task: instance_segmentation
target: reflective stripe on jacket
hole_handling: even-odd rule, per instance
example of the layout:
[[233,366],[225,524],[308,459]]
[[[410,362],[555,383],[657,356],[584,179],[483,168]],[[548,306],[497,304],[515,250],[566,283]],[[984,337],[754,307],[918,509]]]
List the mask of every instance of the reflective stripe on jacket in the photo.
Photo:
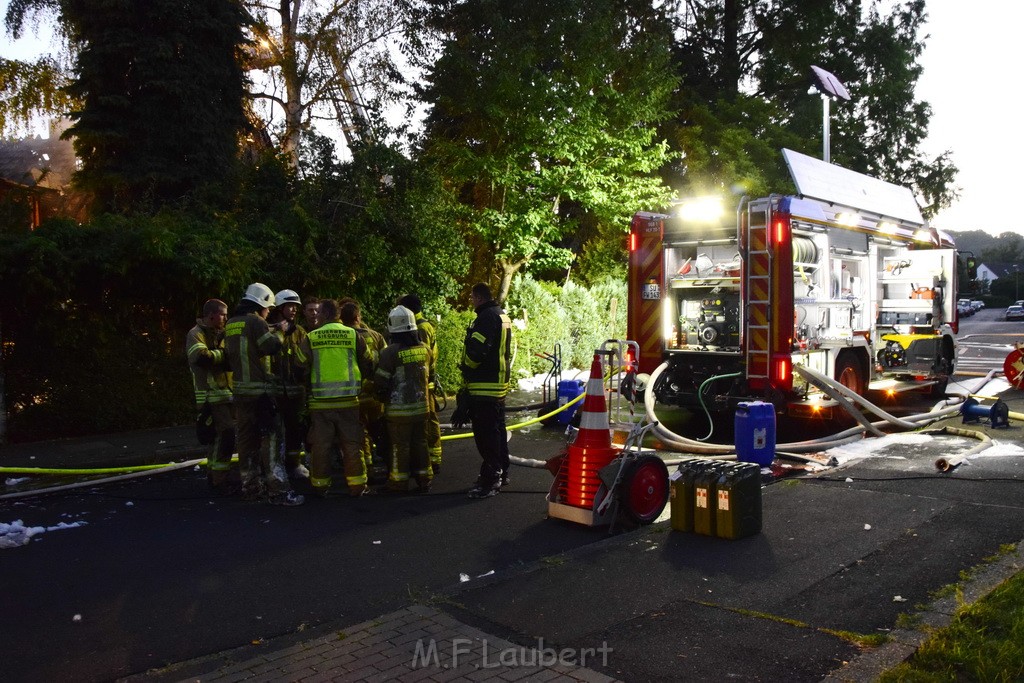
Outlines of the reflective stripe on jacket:
[[228,320],[225,327],[225,339],[224,343],[228,359],[233,374],[234,392],[236,396],[254,398],[273,391],[275,379],[271,371],[270,355],[277,353],[281,347],[281,342],[270,329],[266,321],[255,312],[233,317]]
[[385,405],[385,411],[388,418],[397,422],[401,422],[425,419],[429,411],[428,399],[429,395],[428,386],[432,376],[430,372],[431,354],[427,347],[421,343],[411,346],[393,341],[382,353],[375,375],[374,383],[377,396]]
[[477,316],[467,331],[461,367],[465,388],[470,395],[498,399],[504,398],[508,392],[511,369],[512,345],[512,329],[510,317],[493,300],[479,306],[476,310]]
[[[415,314],[415,318],[419,337],[431,354],[431,374],[436,373],[436,367],[438,360],[438,347],[436,339],[436,331],[434,325],[423,316],[422,312]],[[434,389],[434,384],[431,380],[429,388]]]
[[310,378],[310,395],[309,406],[311,410],[317,410],[358,406],[358,397],[361,387],[360,356],[370,357],[365,344],[359,337],[354,329],[337,322],[329,322],[310,332],[300,348],[300,363],[308,366]]
[[219,331],[205,326],[198,320],[196,326],[189,331],[186,338],[186,353],[193,381],[196,404],[200,406],[207,401],[211,403],[222,403],[229,402],[231,398],[231,375],[224,348],[223,334]]

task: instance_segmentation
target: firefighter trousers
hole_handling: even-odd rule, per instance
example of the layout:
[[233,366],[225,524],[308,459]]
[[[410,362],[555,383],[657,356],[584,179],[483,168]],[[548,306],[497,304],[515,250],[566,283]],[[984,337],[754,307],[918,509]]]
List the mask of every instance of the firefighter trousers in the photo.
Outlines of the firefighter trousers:
[[485,487],[496,485],[500,480],[502,474],[508,472],[510,464],[505,416],[505,400],[486,397],[469,396],[472,418],[472,429],[475,443],[483,461],[480,468],[478,485]]
[[268,395],[260,398],[235,397],[235,401],[237,441],[243,498],[257,498],[265,495],[271,497],[291,490],[280,449],[281,429],[280,419],[272,409],[267,407],[274,405]]
[[421,490],[429,488],[433,475],[428,452],[426,435],[427,415],[419,419],[398,420],[388,419],[388,429],[392,445],[392,452],[388,485],[388,489],[404,492],[408,491],[408,481],[414,478]]
[[331,449],[336,444],[340,446],[346,482],[351,494],[359,495],[366,489],[367,477],[366,467],[361,454],[361,448],[363,432],[359,419],[359,409],[355,406],[342,408],[315,409],[310,411],[311,419],[309,438],[311,446],[310,469],[310,481],[315,491],[324,496],[332,484],[331,459]]
[[302,464],[302,458],[308,430],[304,413],[306,400],[304,387],[287,387],[285,393],[277,396],[277,403],[280,413],[284,432],[283,447],[286,470],[290,472]]
[[437,401],[432,388],[427,402],[428,408],[427,420],[425,425],[426,433],[426,438],[428,453],[431,465],[440,468],[442,457],[441,438],[441,434],[437,408]]
[[207,462],[210,484],[215,487],[223,485],[227,481],[231,465],[231,459],[235,449],[235,426],[234,407],[230,402],[209,403],[216,435],[207,456]]
[[372,399],[361,399],[359,405],[359,417],[363,432],[361,447],[361,455],[369,473],[373,471],[375,453],[380,466],[386,468],[390,461],[391,444],[384,416],[384,404]]

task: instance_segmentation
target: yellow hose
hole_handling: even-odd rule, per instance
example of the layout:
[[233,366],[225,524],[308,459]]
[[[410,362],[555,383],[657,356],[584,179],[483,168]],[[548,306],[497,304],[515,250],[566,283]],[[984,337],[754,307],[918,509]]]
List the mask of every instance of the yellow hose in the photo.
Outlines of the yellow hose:
[[[173,465],[178,463],[165,463],[161,464],[98,468],[78,468],[74,469],[17,467],[0,467],[0,474],[19,475],[45,475],[64,476],[71,475],[116,474],[136,472],[159,469]],[[587,394],[582,393],[571,401],[544,415],[507,427],[509,431],[526,427],[547,419],[567,409],[583,400]],[[441,441],[472,438],[472,432],[442,436]],[[196,464],[206,467],[208,460],[204,458]],[[237,455],[231,459],[237,462]]]

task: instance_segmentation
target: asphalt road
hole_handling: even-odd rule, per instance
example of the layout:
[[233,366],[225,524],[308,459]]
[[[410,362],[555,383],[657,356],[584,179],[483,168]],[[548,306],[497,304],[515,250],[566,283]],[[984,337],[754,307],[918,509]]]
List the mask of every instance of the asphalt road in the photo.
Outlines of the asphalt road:
[[[547,518],[544,497],[552,477],[543,469],[514,468],[512,487],[491,500],[471,501],[462,495],[475,476],[479,461],[470,439],[446,442],[444,467],[428,497],[311,500],[300,508],[280,508],[209,497],[203,471],[188,470],[46,497],[0,502],[0,521],[23,520],[28,526],[86,523],[73,529],[48,531],[24,547],[0,551],[0,638],[5,646],[4,680],[107,680],[298,632],[313,637],[449,591],[465,574],[474,580],[495,570],[500,576],[545,558],[607,540],[608,531]],[[868,631],[895,618],[900,604],[872,610],[861,604],[871,578],[917,562],[905,593],[914,601],[925,598],[930,585],[955,580],[959,571],[1022,536],[1020,485],[926,482],[919,485],[888,481],[907,472],[908,462],[894,458],[868,461],[850,470],[856,484],[818,479],[801,502],[789,499],[766,512],[775,528],[836,500],[905,515],[907,505],[922,505],[917,534],[860,553],[836,543],[836,563],[852,563],[847,571],[793,590],[768,586],[763,610]],[[608,596],[606,624],[579,625],[562,613],[522,606],[528,585],[493,584],[466,593],[467,611],[514,632],[533,633],[546,624],[566,642],[588,642],[607,632],[634,644],[635,652],[612,672],[636,681],[654,671],[652,657],[674,657],[644,648],[647,624],[631,621],[642,610],[637,595],[621,590],[641,569],[629,543],[615,546],[606,559],[612,569],[591,590]],[[732,560],[707,538],[671,536],[658,557],[644,553],[645,605],[662,597],[681,611],[655,612],[676,623],[709,618],[697,606],[704,577],[742,586],[758,556],[773,563],[781,549],[756,536]],[[1024,334],[1024,324],[998,321],[1000,311],[984,311],[963,322],[961,359],[968,353],[979,371],[1000,365],[1013,341],[995,334]],[[555,454],[563,440],[559,430],[537,428],[513,437],[512,454],[540,460]],[[538,589],[533,605],[575,588],[571,561],[531,577],[553,582]],[[979,478],[1020,477],[1017,459],[993,459],[967,470]],[[848,590],[848,609],[834,614],[815,614],[814,590],[829,593]],[[824,528],[806,532],[803,544],[835,543],[835,533]],[[732,633],[726,621],[712,621],[725,648]],[[1021,428],[1016,426],[999,437],[1024,442]],[[959,549],[955,563],[941,551],[954,544]],[[932,460],[927,454],[915,453],[926,470]],[[863,591],[848,588],[863,581]]]
[[[0,520],[47,527],[84,521],[78,528],[49,531],[22,547],[0,551],[0,637],[6,652],[2,678],[7,681],[106,680],[297,631],[315,632],[319,626],[359,623],[459,582],[462,573],[473,577],[552,555],[604,538],[608,531],[546,520],[545,494],[552,476],[545,470],[516,467],[510,487],[497,497],[477,502],[464,497],[480,463],[470,438],[446,443],[444,466],[429,496],[314,499],[295,509],[209,498],[204,471],[186,470],[67,494],[0,503]],[[514,436],[513,452],[537,459],[555,454],[562,440],[558,430],[535,430]]]

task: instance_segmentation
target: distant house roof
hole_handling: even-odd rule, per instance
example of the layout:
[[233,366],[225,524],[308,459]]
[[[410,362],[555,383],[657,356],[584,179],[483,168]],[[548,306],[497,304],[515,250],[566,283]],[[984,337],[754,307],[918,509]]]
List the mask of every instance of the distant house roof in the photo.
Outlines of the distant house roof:
[[72,142],[59,137],[68,124],[62,120],[52,124],[49,138],[35,137],[19,140],[0,140],[0,197],[18,197],[20,201],[32,201],[32,226],[37,227],[40,221],[50,217],[63,216],[82,221],[87,217],[87,201],[85,195],[71,190],[70,185],[72,177],[78,166]]
[[977,275],[978,279],[982,279],[984,274],[984,279],[995,280],[999,279],[1000,277],[1013,276],[1014,272],[1024,270],[1019,264],[1007,263],[997,263],[988,262],[979,264],[977,271]]

